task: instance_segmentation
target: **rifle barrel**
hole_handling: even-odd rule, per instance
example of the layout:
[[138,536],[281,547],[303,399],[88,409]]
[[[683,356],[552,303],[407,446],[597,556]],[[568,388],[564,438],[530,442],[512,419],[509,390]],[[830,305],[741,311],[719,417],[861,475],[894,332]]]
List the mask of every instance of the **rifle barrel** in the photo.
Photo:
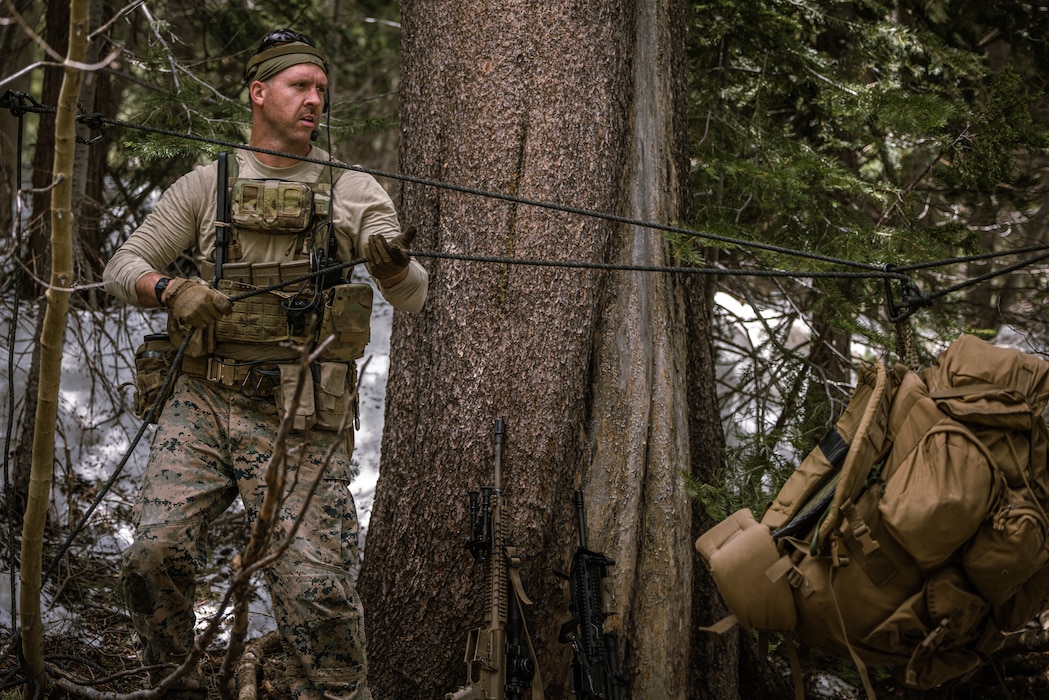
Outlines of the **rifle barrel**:
[[502,485],[502,459],[503,445],[505,433],[505,420],[501,417],[496,419],[494,426],[494,488],[496,489],[497,495],[501,495]]
[[576,490],[574,493],[574,501],[578,520],[579,536],[580,546],[585,549],[587,546],[587,534],[583,494],[582,490]]

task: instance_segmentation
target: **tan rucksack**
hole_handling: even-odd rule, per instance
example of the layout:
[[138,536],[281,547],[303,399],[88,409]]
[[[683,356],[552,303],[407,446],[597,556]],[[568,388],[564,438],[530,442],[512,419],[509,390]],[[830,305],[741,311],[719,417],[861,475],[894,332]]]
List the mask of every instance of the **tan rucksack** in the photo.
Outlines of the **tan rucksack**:
[[1049,595],[1049,474],[1046,462],[1049,437],[1042,413],[1049,398],[1049,364],[1040,358],[963,335],[941,354],[936,365],[916,373],[899,364],[888,371],[880,362],[862,368],[851,402],[828,436],[804,459],[757,522],[749,510],[738,511],[695,542],[733,616],[707,629],[720,633],[738,622],[748,630],[788,632],[804,643],[856,663],[869,697],[874,695],[865,666],[891,667],[906,686],[924,690],[971,675],[1003,641],[1005,632],[1017,629],[1041,610]]

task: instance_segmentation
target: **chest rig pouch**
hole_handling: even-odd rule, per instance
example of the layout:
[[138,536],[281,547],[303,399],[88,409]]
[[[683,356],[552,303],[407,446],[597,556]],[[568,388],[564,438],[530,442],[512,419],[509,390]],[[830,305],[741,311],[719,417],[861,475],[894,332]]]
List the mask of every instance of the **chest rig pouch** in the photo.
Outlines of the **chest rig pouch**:
[[[231,203],[231,221],[235,228],[241,230],[262,231],[274,234],[298,234],[304,232],[314,221],[314,187],[319,187],[319,183],[312,186],[306,183],[275,180],[259,180],[238,178],[233,181]],[[326,193],[325,203],[330,202],[330,193]],[[324,211],[324,216],[330,212]]]
[[[215,342],[270,346],[308,344],[335,336],[319,358],[323,361],[349,362],[361,357],[370,338],[370,317],[372,305],[372,287],[364,283],[347,283],[340,279],[301,278],[337,263],[337,247],[331,223],[331,191],[333,183],[233,178],[229,180],[231,234],[225,262],[219,272],[216,288],[234,299],[264,287],[290,282],[279,289],[258,293],[233,303],[233,311],[215,324]],[[241,262],[240,233],[255,235],[295,236],[297,240],[289,241],[290,256],[278,261]]]

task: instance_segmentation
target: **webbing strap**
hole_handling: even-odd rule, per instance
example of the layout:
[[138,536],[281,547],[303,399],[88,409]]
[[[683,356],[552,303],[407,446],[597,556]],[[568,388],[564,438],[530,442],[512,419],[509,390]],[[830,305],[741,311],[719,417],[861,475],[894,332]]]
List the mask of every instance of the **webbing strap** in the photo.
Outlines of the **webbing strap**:
[[518,566],[516,564],[516,549],[512,547],[506,547],[509,564],[508,571],[509,577],[515,592],[515,597],[527,646],[532,659],[535,661],[535,675],[532,682],[531,693],[532,700],[544,700],[543,683],[537,657],[525,619],[523,605],[532,605],[532,602],[525,593]]
[[702,626],[698,629],[702,631],[709,632],[719,635],[723,634],[731,629],[738,623],[738,618],[733,614],[731,614],[709,626]]
[[837,598],[834,582],[836,568],[831,567],[828,578],[830,591],[835,611],[841,630],[843,639],[850,656],[860,675],[864,688],[869,700],[876,700],[876,696],[871,683],[868,670],[865,664],[853,647],[849,639],[848,632]]
[[827,515],[819,527],[814,544],[825,542],[840,522],[842,507],[845,501],[853,498],[855,487],[865,481],[871,464],[864,464],[867,460],[870,447],[867,443],[867,439],[882,403],[888,382],[884,364],[878,360],[875,364],[876,374],[874,387],[855,434],[848,454],[845,459],[833,500],[828,510]]
[[[936,399],[957,398],[984,391],[1005,389],[1008,388],[997,384],[987,383],[979,383],[945,388],[930,393],[931,398]],[[1022,388],[1016,387],[1022,393],[1026,393]],[[1029,377],[1027,382],[1030,383]]]
[[784,635],[783,645],[786,651],[790,665],[792,677],[794,681],[795,696],[795,700],[805,700],[804,676],[803,674],[797,647],[793,639],[788,635]]
[[900,570],[872,536],[869,527],[862,517],[854,504],[850,500],[843,508],[846,521],[851,527],[844,532],[843,540],[845,545],[854,559],[877,587],[881,587],[895,576]]

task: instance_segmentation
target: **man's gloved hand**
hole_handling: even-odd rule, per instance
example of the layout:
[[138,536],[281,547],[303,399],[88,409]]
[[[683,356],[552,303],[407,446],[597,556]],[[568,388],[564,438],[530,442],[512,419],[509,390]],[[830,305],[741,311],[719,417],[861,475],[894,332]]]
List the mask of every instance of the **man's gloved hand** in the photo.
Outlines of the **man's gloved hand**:
[[162,301],[179,320],[189,323],[196,328],[204,328],[216,322],[219,318],[232,312],[232,304],[226,296],[213,288],[203,280],[193,280],[182,278],[174,278],[168,284],[162,296]]
[[364,256],[371,274],[380,281],[393,278],[407,268],[410,262],[410,258],[407,252],[416,235],[416,228],[413,225],[389,242],[381,235],[371,235],[365,245]]

